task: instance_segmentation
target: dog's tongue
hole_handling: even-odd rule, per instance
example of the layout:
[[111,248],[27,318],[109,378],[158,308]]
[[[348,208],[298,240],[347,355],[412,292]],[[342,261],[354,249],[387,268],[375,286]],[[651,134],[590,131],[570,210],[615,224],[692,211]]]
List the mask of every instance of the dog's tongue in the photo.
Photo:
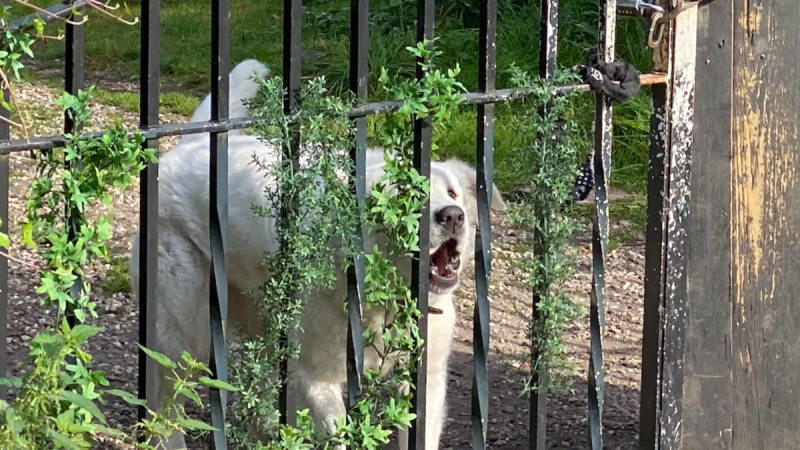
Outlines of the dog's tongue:
[[438,275],[442,276],[446,276],[448,274],[447,265],[447,261],[446,252],[444,249],[440,249],[431,256],[431,260],[432,266],[436,267]]

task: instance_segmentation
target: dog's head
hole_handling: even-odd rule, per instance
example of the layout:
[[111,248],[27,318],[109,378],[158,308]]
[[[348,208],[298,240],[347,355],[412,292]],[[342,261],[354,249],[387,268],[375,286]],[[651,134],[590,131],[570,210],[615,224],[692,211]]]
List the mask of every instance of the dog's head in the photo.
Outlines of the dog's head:
[[[458,287],[462,266],[473,257],[475,236],[478,220],[476,170],[459,160],[451,159],[446,161],[432,163],[430,183],[430,270],[429,275],[430,291],[435,294],[447,294],[452,292]],[[505,210],[505,205],[497,187],[493,185],[491,207],[495,210]]]
[[[476,231],[478,224],[477,187],[476,170],[462,161],[452,159],[439,162],[432,162],[430,182],[430,240],[429,249],[430,259],[429,284],[431,293],[440,295],[452,293],[458,286],[462,268],[473,257]],[[367,176],[368,185],[378,181],[382,178],[385,158],[393,158],[391,153],[387,155],[380,149],[368,149],[366,156]],[[495,210],[505,210],[506,206],[497,187],[493,185],[491,207]],[[395,189],[390,187],[389,192],[394,195]]]

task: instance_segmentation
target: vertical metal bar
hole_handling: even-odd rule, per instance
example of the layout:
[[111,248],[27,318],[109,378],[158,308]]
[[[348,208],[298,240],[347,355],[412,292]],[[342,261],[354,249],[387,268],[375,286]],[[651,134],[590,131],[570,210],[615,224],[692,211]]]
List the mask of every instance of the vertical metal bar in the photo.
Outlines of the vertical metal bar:
[[[661,312],[664,306],[664,291],[663,287],[665,263],[666,228],[664,211],[667,207],[665,194],[668,188],[666,178],[668,162],[669,132],[668,110],[670,91],[667,84],[653,86],[652,96],[653,108],[650,124],[650,140],[648,178],[647,221],[646,237],[642,361],[640,419],[640,445],[642,449],[656,449],[658,440],[658,412],[660,408],[662,329]],[[654,53],[653,70],[669,74],[671,69],[672,27],[669,26],[659,48]]]
[[652,238],[648,235],[643,346],[642,389],[640,447],[644,449],[675,448],[680,444],[682,427],[683,372],[687,293],[686,227],[689,210],[689,189],[691,149],[693,144],[695,76],[697,29],[697,8],[689,8],[676,18],[664,51],[668,54],[670,82],[658,91],[661,110],[654,113],[653,124],[661,127],[654,139],[655,165],[661,164],[661,171],[654,174],[658,177],[650,180],[648,204],[649,215],[648,221],[653,220]]
[[[85,85],[84,75],[85,71],[85,25],[75,25],[67,24],[65,36],[66,53],[65,58],[65,89],[67,93],[77,96],[79,90],[84,89]],[[74,242],[76,238],[76,231],[81,228],[78,222],[78,211],[74,208],[70,208],[68,220],[68,238],[70,242]],[[73,300],[77,303],[83,283],[80,276],[70,289]],[[80,131],[65,111],[65,133],[72,133]],[[67,313],[67,320],[71,328],[75,323],[75,316]],[[80,167],[81,161],[73,161],[74,167]]]
[[[415,377],[415,388],[412,402],[413,410],[416,416],[409,431],[409,450],[426,450],[427,358],[429,274],[430,214],[430,202],[426,201],[421,213],[419,225],[419,250],[412,259],[412,278],[411,283],[412,295],[422,316],[418,323],[420,337],[423,341],[423,348],[417,365],[411,369]],[[429,179],[431,169],[432,123],[430,117],[416,118],[414,125],[414,149],[413,162],[415,168],[421,176]],[[434,35],[435,0],[418,0],[417,25],[417,41],[433,40]],[[422,79],[425,73],[419,63],[416,70],[417,78]]]
[[[284,113],[291,116],[297,108],[300,94],[301,80],[302,0],[284,0],[283,58],[283,78],[285,94],[284,105]],[[281,376],[281,385],[279,395],[279,407],[281,423],[286,424],[288,419],[288,392],[287,388],[288,366],[288,360],[282,359],[280,368]],[[296,171],[299,166],[299,135],[295,128],[290,128],[291,140],[290,144],[283,149],[283,160],[290,160]],[[283,197],[281,208],[290,208],[294,207],[293,199]],[[282,336],[281,345],[288,345],[288,336]]]
[[684,361],[687,303],[687,237],[690,191],[690,162],[693,143],[695,80],[697,32],[697,2],[693,7],[682,12],[674,21],[671,93],[670,125],[669,190],[666,234],[667,240],[663,345],[660,432],[660,448],[673,449],[681,444]]
[[[361,296],[364,292],[365,262],[363,256],[359,253],[363,250],[362,231],[360,223],[355,230],[355,236],[358,253],[347,273],[348,289],[348,314],[349,318],[347,344],[347,379],[348,407],[353,408],[360,399],[360,383],[364,365],[364,350]],[[350,78],[350,88],[360,101],[367,101],[368,54],[369,34],[369,0],[351,0]],[[350,149],[350,156],[354,171],[351,175],[350,190],[356,197],[359,209],[363,211],[366,200],[365,166],[366,162],[367,130],[366,118],[356,118],[354,122],[356,133],[355,146]]]
[[[142,346],[149,346],[149,338],[155,335],[155,328],[158,262],[157,254],[158,244],[158,164],[149,162],[140,175],[140,196],[139,287],[139,341]],[[140,128],[156,127],[159,122],[160,36],[160,0],[147,0],[142,3],[141,26],[140,106]],[[138,354],[139,374],[139,399],[146,399],[147,386],[155,382],[153,378],[155,371],[145,353],[140,349]],[[159,144],[158,139],[149,139],[143,144],[144,148],[158,148]],[[146,419],[146,408],[141,405],[138,409],[139,421]]]
[[[493,182],[494,136],[494,104],[477,105],[476,179],[478,206],[478,231],[476,235],[475,254],[476,305],[474,309],[473,332],[474,369],[472,391],[472,441],[474,450],[482,450],[486,449],[489,405],[488,358],[489,350],[490,326],[489,281],[491,273],[491,225],[490,206]],[[479,53],[479,92],[486,92],[495,89],[497,57],[496,46],[497,22],[497,0],[482,0],[480,7]]]
[[653,111],[651,121],[648,180],[647,230],[646,232],[644,307],[643,326],[640,420],[640,443],[642,449],[655,449],[658,432],[657,416],[659,407],[660,389],[660,377],[662,333],[661,310],[664,304],[663,297],[664,257],[665,248],[664,223],[665,161],[667,154],[668,133],[667,114],[668,90],[665,85],[653,86]]
[[[228,282],[225,250],[226,250],[228,201],[228,132],[215,132],[210,134],[210,233],[211,255],[210,324],[212,341],[211,356],[211,367],[214,378],[227,381],[227,357],[225,337],[225,326],[227,319],[228,297]],[[211,121],[227,120],[229,112],[230,30],[230,0],[213,0],[212,5],[212,43],[211,98]],[[226,391],[210,388],[210,397],[212,424],[216,430],[213,434],[212,449],[223,450],[227,447],[225,433],[225,423]]]
[[[72,95],[77,95],[79,90],[84,89],[85,83],[84,77],[85,61],[85,27],[82,25],[76,25],[66,24],[65,43],[66,47],[65,62],[65,91]],[[76,131],[72,122],[69,118],[65,116],[65,132],[71,132]]]
[[[529,435],[529,450],[542,450],[546,448],[547,391],[546,386],[548,379],[547,367],[541,363],[532,377],[531,385],[538,388],[531,391],[530,398]],[[547,0],[542,3],[540,30],[540,56],[539,63],[540,77],[546,79],[552,78],[557,67],[558,29],[558,0]],[[532,313],[534,321],[540,320],[539,299],[536,293],[532,300]]]
[[[608,220],[608,190],[609,172],[611,165],[611,152],[613,143],[611,99],[598,92],[596,98],[595,131],[595,142],[593,158],[593,168],[595,187],[595,204],[596,214],[594,222],[592,246],[593,262],[593,277],[590,306],[590,326],[591,352],[588,381],[589,389],[589,436],[590,448],[594,450],[602,450],[602,416],[604,396],[604,375],[602,337],[605,329],[605,263],[607,254],[609,225]],[[602,8],[599,30],[599,40],[602,62],[613,62],[615,57],[616,11],[616,0],[606,0]]]
[[[8,290],[9,270],[7,258],[0,258],[0,342],[2,346],[0,350],[0,377],[6,377],[8,372],[7,355],[8,346],[7,342],[8,324]],[[0,221],[0,233],[8,234],[9,215],[10,155],[0,155]],[[0,120],[0,141],[10,139],[10,128],[7,121]],[[2,86],[2,94],[6,104],[10,102],[10,92],[7,86]],[[10,118],[10,111],[0,106],[0,116],[6,119]],[[0,387],[0,398],[4,398],[7,392],[6,387]],[[11,0],[0,0],[0,5],[8,5]]]
[[[0,377],[7,377],[7,344],[8,322],[8,292],[9,270],[7,258],[0,258],[0,344]],[[0,221],[0,233],[9,234],[9,198],[10,172],[9,168],[10,154],[0,156]],[[10,131],[8,122],[0,120],[0,141],[10,139]],[[10,118],[10,111],[0,106],[0,117]],[[3,87],[3,95],[7,105],[10,100],[10,93],[7,87]],[[3,387],[0,391],[0,399],[5,396],[7,389]]]
[[540,76],[543,78],[551,78],[555,73],[557,66],[558,38],[558,17],[559,0],[547,0],[542,2],[540,29],[540,55],[539,64]]

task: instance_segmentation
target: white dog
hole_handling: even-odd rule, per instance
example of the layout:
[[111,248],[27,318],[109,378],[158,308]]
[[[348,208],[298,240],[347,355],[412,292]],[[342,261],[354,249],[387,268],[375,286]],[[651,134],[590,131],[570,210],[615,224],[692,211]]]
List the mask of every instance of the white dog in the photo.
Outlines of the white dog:
[[[210,348],[209,307],[210,238],[209,233],[209,138],[206,134],[185,137],[160,160],[158,224],[158,284],[156,302],[156,334],[150,344],[152,349],[175,359],[185,350],[201,361],[208,361]],[[428,355],[427,450],[437,449],[445,418],[446,368],[456,321],[452,296],[459,283],[461,268],[472,257],[477,219],[476,180],[475,170],[460,161],[433,162],[431,172],[430,290],[429,305],[439,311],[429,317]],[[254,330],[260,329],[252,302],[243,292],[256,288],[269,278],[261,262],[264,252],[276,252],[278,244],[274,220],[254,217],[251,204],[266,205],[264,190],[270,180],[251,163],[254,153],[263,161],[275,162],[281,153],[273,147],[242,132],[230,132],[229,137],[229,208],[226,252],[229,278],[229,325],[244,324]],[[294,410],[308,408],[318,426],[332,427],[345,410],[342,385],[346,382],[346,347],[347,317],[342,303],[346,295],[346,277],[340,272],[334,290],[309,293],[300,331],[296,337],[301,346],[300,358],[292,364],[289,388]],[[269,71],[257,61],[249,60],[239,64],[230,74],[230,117],[235,118],[249,115],[242,101],[255,95],[258,87],[251,75],[265,76]],[[147,399],[151,408],[157,409],[170,388],[164,379],[167,374],[159,366],[155,385],[148,386]],[[380,151],[370,150],[368,154],[367,185],[381,179],[384,161]],[[379,330],[385,315],[374,309],[364,311],[364,326]],[[138,235],[134,240],[130,264],[132,286],[138,287]],[[210,120],[210,100],[208,96],[193,116],[192,121]],[[184,436],[175,434],[164,444],[167,449],[185,448]],[[411,280],[409,261],[400,261],[398,266],[404,279]],[[377,367],[378,356],[369,350],[364,358],[367,367]],[[367,233],[363,248],[372,249],[380,237]],[[506,208],[495,186],[492,205],[496,209]]]

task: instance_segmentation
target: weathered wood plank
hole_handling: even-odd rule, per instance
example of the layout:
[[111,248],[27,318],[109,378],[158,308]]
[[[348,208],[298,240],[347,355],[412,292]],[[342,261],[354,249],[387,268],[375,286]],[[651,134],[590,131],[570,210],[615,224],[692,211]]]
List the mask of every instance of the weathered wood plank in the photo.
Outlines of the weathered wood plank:
[[730,1],[714,1],[700,7],[698,11],[698,34],[694,145],[692,160],[692,210],[689,226],[688,296],[689,300],[685,368],[682,449],[711,449],[730,448],[731,430],[731,364],[730,355],[731,327],[730,228],[731,106],[733,43],[733,6]]
[[797,56],[800,38],[796,30],[800,17],[797,0],[734,0],[733,43],[733,118],[731,182],[731,264],[733,311],[732,319],[733,413],[732,449],[750,450],[796,449],[800,443],[800,386],[797,381],[800,374],[800,267],[800,202],[798,135],[800,119],[800,60]]

